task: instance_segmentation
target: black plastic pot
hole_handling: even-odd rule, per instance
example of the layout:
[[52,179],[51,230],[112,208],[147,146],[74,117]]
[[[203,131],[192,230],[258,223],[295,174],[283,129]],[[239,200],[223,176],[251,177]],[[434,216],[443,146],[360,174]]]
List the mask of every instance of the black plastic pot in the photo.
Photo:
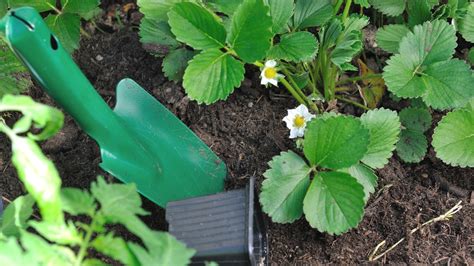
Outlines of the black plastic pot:
[[213,261],[223,265],[268,265],[268,250],[267,237],[259,205],[254,196],[254,178],[251,178],[249,183],[245,189],[235,190],[208,196],[194,198],[168,203],[166,210],[166,219],[169,224],[169,232],[189,247],[195,249],[197,252],[192,261],[192,265],[201,265],[208,261]]

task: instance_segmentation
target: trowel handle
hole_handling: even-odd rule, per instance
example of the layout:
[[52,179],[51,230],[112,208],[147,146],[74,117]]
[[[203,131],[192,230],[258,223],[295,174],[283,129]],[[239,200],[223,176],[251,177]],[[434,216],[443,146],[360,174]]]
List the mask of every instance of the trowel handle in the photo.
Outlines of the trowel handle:
[[35,9],[26,7],[10,10],[0,23],[0,32],[4,32],[7,41],[15,53],[23,62],[31,72],[33,76],[42,86],[47,93],[72,116],[85,131],[95,139],[108,134],[107,125],[113,124],[116,119],[112,111],[96,91],[58,40],[49,29],[41,17]]

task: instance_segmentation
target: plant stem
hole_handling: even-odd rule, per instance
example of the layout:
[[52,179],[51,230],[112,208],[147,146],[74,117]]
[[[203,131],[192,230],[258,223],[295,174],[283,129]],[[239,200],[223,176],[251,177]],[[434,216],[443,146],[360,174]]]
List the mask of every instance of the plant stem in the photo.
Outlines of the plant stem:
[[352,2],[352,0],[347,0],[346,3],[343,13],[342,20],[342,21],[344,24],[348,16]]
[[259,61],[255,61],[254,64],[255,66],[260,67],[264,67],[264,64]]
[[234,55],[233,56],[238,58],[238,56],[234,50],[226,46],[224,48],[228,54]]
[[304,99],[306,98],[306,96],[299,87],[297,83],[296,83],[292,77],[290,72],[287,69],[283,68],[282,67],[282,71],[286,76],[290,82],[290,83],[298,94]]
[[80,247],[75,264],[75,266],[80,266],[86,255],[86,252],[89,246],[94,230],[93,230],[96,220],[94,216],[92,216],[92,220],[90,224],[86,229],[86,234],[84,240],[81,244]]
[[369,111],[367,110],[371,110],[369,108],[359,103],[343,97],[341,96],[336,96],[336,99],[340,100],[344,102],[348,103],[360,108]]
[[63,14],[62,13],[62,11],[57,8],[56,7],[56,6],[48,2],[46,2],[46,6],[47,5],[51,8],[59,15]]
[[294,98],[301,104],[307,105],[306,101],[302,98],[301,97],[295,90],[288,82],[286,79],[282,78],[280,81],[287,89]]
[[339,85],[348,83],[356,81],[371,79],[377,78],[381,78],[382,76],[382,74],[368,74],[368,75],[352,77],[353,78],[349,78],[336,82],[336,85]]
[[338,2],[337,2],[334,10],[334,14],[335,16],[338,12],[343,2],[343,0],[338,0]]
[[84,27],[80,27],[80,33],[85,36],[86,36],[87,39],[90,39],[91,38],[90,34],[87,33],[83,28]]

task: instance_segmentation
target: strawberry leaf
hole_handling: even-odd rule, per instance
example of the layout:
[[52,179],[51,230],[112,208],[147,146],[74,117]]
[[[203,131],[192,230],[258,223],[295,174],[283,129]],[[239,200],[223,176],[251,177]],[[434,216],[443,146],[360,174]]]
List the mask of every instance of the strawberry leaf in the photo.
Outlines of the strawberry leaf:
[[300,218],[303,212],[303,200],[306,194],[310,181],[309,177],[310,169],[302,158],[293,152],[283,152],[279,155],[274,157],[269,163],[270,168],[264,174],[265,180],[262,186],[262,191],[260,195],[260,202],[264,212],[271,217],[273,222],[282,223],[290,223]]
[[317,175],[313,179],[306,195],[303,208],[306,218],[312,227],[317,229],[322,232],[326,232],[337,235],[345,232],[352,228],[356,227],[361,220],[364,212],[364,190],[362,185],[358,183],[356,179],[347,173],[337,172],[322,172]]

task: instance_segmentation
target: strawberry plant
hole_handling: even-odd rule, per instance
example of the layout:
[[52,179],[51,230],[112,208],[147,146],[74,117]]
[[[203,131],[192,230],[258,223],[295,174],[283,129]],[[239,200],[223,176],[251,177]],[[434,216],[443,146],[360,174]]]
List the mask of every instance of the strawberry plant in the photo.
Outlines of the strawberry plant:
[[[24,115],[10,128],[2,119],[0,123],[0,131],[8,136],[12,144],[12,163],[16,167],[19,177],[29,194],[18,198],[8,205],[0,219],[0,264],[5,265],[108,265],[91,256],[89,252],[94,250],[125,265],[186,265],[196,251],[187,248],[168,233],[155,231],[148,228],[138,217],[149,214],[141,208],[141,199],[134,184],[107,184],[102,177],[91,184],[90,191],[77,188],[61,188],[61,180],[53,162],[44,155],[35,141],[44,140],[58,132],[63,122],[63,116],[60,110],[34,102],[30,97],[5,95],[0,102],[0,111],[20,112]],[[141,243],[125,240],[117,235],[109,225],[120,224],[140,239]],[[34,203],[37,204],[41,217],[32,218]],[[39,133],[31,133],[30,128],[40,129]]]
[[[220,100],[225,100],[241,83],[244,78],[245,64],[255,65],[261,69],[262,84],[283,85],[300,104],[304,104],[314,111],[318,110],[318,105],[321,100],[329,101],[337,98],[344,100],[343,96],[336,96],[336,82],[344,71],[357,70],[350,63],[353,58],[362,48],[361,31],[368,23],[368,19],[362,16],[348,15],[352,2],[347,0],[342,14],[337,16],[343,1],[338,1],[334,6],[331,0],[316,1],[302,0],[278,0],[200,1],[195,0],[183,1],[162,1],[138,0],[139,9],[145,16],[140,25],[141,40],[145,47],[166,47],[168,51],[163,54],[163,71],[168,78],[176,81],[183,80],[183,87],[190,98],[200,103],[210,104]],[[153,52],[165,50],[153,48]]]
[[[331,113],[326,113],[308,121],[303,141],[303,157],[292,151],[284,152],[272,159],[269,163],[270,169],[264,173],[265,180],[263,184],[260,199],[264,211],[277,223],[290,223],[300,218],[304,213],[307,220],[313,228],[332,234],[340,234],[356,227],[363,217],[364,207],[370,194],[374,192],[377,184],[377,177],[373,170],[383,167],[391,156],[399,137],[400,129],[400,122],[396,112],[385,109],[377,109],[366,112],[361,118]],[[299,116],[294,116],[294,124],[298,123]]]
[[[392,24],[384,27],[377,32],[377,42],[382,49],[394,54],[388,61],[383,73],[383,77],[389,90],[397,97],[418,100],[422,100],[426,106],[443,111],[454,110],[440,121],[441,130],[435,129],[432,145],[435,149],[437,156],[447,163],[455,166],[472,167],[474,155],[470,151],[471,147],[462,141],[469,141],[474,131],[469,125],[470,121],[469,115],[471,111],[469,103],[474,96],[472,85],[474,81],[474,75],[469,64],[454,57],[457,41],[456,31],[466,40],[473,43],[472,27],[474,20],[474,4],[467,1],[448,1],[448,3],[437,6],[435,11],[421,24],[413,26],[409,24]],[[420,162],[425,156],[428,146],[428,142],[424,134],[431,126],[431,115],[427,107],[403,109],[399,115],[403,126],[400,141],[397,145],[397,153],[405,162]],[[452,126],[456,125],[459,135],[445,133],[448,125]],[[437,4],[433,2],[429,9]],[[446,19],[452,20],[450,24]]]

